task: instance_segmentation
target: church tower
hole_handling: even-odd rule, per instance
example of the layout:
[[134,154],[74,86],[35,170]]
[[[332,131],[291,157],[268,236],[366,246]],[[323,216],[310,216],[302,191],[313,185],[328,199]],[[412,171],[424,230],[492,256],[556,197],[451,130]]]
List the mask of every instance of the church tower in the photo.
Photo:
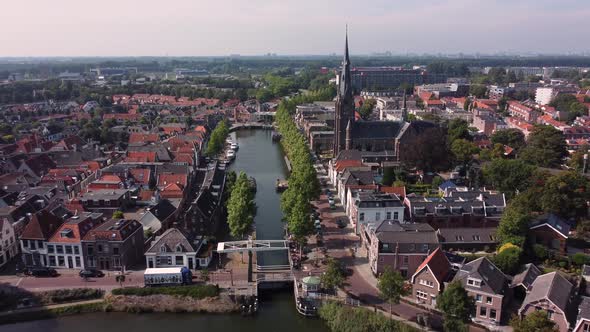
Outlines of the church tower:
[[[351,80],[347,30],[346,33],[344,57],[341,72],[339,76],[339,83],[335,108],[334,143],[334,159],[338,156],[339,152],[346,148],[347,134],[347,126],[354,125],[355,117],[353,90]],[[349,145],[350,147],[350,142],[353,138],[349,132]],[[350,132],[352,128],[348,129]]]

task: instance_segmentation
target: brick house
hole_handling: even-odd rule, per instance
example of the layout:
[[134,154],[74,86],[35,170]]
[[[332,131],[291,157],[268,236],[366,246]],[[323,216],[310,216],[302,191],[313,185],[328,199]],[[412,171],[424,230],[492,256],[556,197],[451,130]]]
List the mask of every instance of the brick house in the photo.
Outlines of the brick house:
[[376,275],[381,274],[386,266],[390,267],[394,270],[399,272],[403,277],[407,278],[411,276],[430,253],[440,247],[438,238],[434,229],[427,224],[405,223],[401,224],[400,222],[392,220],[385,220],[375,225],[368,224],[366,227],[362,227],[363,231],[361,237],[364,245],[367,250],[368,257],[372,272]]
[[37,213],[32,215],[31,219],[24,229],[20,237],[21,250],[23,263],[27,266],[39,266],[44,267],[49,266],[47,246],[47,242],[50,238],[60,227],[63,224],[64,220],[45,210],[42,210]]
[[14,257],[18,254],[18,243],[15,234],[14,228],[11,222],[7,219],[0,219],[0,268],[10,261]]
[[86,267],[95,267],[104,270],[118,270],[122,267],[131,267],[143,261],[144,237],[143,228],[137,220],[111,219],[88,232],[82,241],[83,245],[84,258]]
[[103,222],[102,213],[94,213],[84,212],[78,215],[75,215],[66,220],[54,234],[47,240],[47,248],[48,266],[58,268],[75,269],[81,269],[85,268],[84,259],[84,254],[82,248],[82,240],[91,229]]
[[352,223],[355,227],[355,233],[360,235],[361,229],[361,225],[373,224],[374,225],[384,220],[394,220],[403,222],[404,218],[404,206],[397,195],[393,194],[386,194],[370,191],[357,191],[353,202],[350,206],[348,213]]
[[552,214],[548,214],[540,217],[531,222],[528,233],[530,242],[533,244],[540,244],[551,250],[557,251],[561,255],[566,255],[567,251],[567,241],[571,227],[564,219]]
[[446,256],[440,248],[437,248],[423,261],[411,277],[412,289],[412,295],[416,303],[422,304],[431,307],[436,307],[436,300],[439,294],[443,291],[444,283],[451,270],[451,265]]
[[538,276],[532,284],[518,312],[519,316],[523,317],[535,311],[542,310],[547,310],[548,318],[553,321],[561,332],[567,332],[570,327],[567,316],[569,306],[570,306],[572,297],[573,285],[558,272],[553,272]]
[[476,303],[475,313],[472,313],[473,320],[477,322],[497,324],[496,323],[501,321],[503,306],[509,302],[511,292],[508,286],[509,280],[487,257],[481,257],[462,266],[453,279],[453,281],[459,281],[466,290],[470,296],[474,298]]

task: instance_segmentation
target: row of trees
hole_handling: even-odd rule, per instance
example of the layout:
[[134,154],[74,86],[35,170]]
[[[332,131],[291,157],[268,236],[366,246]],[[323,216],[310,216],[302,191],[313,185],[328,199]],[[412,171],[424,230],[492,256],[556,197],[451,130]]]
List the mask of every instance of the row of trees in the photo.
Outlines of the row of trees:
[[254,220],[254,217],[256,213],[255,194],[248,177],[243,171],[237,176],[232,171],[232,175],[228,173],[228,186],[227,190],[229,195],[227,202],[228,222],[230,233],[233,237],[242,239],[251,231]]
[[209,156],[215,156],[220,153],[223,149],[225,145],[225,141],[229,133],[229,128],[227,122],[224,120],[220,121],[212,132],[209,140],[207,146],[206,154]]

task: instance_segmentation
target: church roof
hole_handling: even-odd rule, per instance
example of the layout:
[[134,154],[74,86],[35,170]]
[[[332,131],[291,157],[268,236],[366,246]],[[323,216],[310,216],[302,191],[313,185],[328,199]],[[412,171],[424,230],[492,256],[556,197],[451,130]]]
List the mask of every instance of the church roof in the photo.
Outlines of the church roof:
[[396,138],[399,134],[403,128],[405,124],[404,122],[390,121],[360,121],[352,123],[352,135],[353,139],[366,138],[372,138],[376,139],[381,138]]

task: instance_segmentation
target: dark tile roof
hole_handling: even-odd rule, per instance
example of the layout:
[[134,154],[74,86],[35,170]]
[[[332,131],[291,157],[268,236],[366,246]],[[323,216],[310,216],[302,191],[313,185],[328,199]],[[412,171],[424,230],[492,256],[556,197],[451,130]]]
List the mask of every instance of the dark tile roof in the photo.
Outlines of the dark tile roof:
[[404,126],[405,122],[389,121],[358,121],[352,123],[352,135],[353,139],[366,138],[380,139],[381,138],[390,138],[392,139],[398,136],[398,135]]
[[[481,257],[462,266],[455,276],[453,281],[460,281],[465,288],[469,291],[476,291],[474,292],[482,291],[493,294],[503,295],[505,291],[508,281],[507,277],[486,257]],[[467,282],[469,277],[481,280],[481,287],[470,285]]]
[[192,244],[187,237],[179,230],[175,228],[171,228],[166,231],[160,236],[155,239],[150,247],[145,253],[158,253],[162,252],[162,247],[164,247],[166,252],[177,252],[177,248],[180,249],[180,252],[196,252],[198,248]]
[[578,308],[578,313],[576,321],[579,322],[581,319],[590,320],[590,297],[583,296],[582,295],[580,304]]
[[548,300],[565,312],[568,304],[573,286],[560,272],[553,272],[538,276],[532,284],[530,289],[525,298],[521,307],[521,311],[527,304],[531,304],[538,301]]
[[568,238],[571,227],[567,222],[567,221],[553,214],[547,214],[537,218],[530,223],[530,228],[533,229],[538,228],[544,225],[547,225],[566,238]]
[[46,210],[42,210],[32,216],[31,220],[29,222],[25,227],[21,236],[22,239],[27,239],[46,240],[50,238],[59,228],[64,222],[64,220],[55,216]]
[[430,225],[417,223],[400,223],[396,221],[388,221],[384,220],[374,228],[374,234],[382,244],[387,244],[392,251],[395,247],[399,253],[428,253],[439,247],[439,241],[435,231]]
[[400,200],[398,196],[394,194],[382,194],[371,192],[362,191],[358,191],[356,196],[355,203],[358,207],[363,208],[386,207],[402,207],[403,205]]
[[[438,248],[428,256],[421,264],[417,269],[414,275],[422,270],[424,267],[428,266],[432,273],[439,283],[440,286],[442,286],[451,269],[451,265],[449,261],[443,251],[439,248]],[[414,283],[414,276],[412,278],[412,283]]]
[[541,271],[532,263],[527,263],[522,271],[513,277],[511,284],[511,288],[518,286],[523,286],[527,291],[529,288],[539,275],[541,275]]
[[497,239],[495,235],[497,228],[438,228],[438,233],[442,243],[498,243]]

